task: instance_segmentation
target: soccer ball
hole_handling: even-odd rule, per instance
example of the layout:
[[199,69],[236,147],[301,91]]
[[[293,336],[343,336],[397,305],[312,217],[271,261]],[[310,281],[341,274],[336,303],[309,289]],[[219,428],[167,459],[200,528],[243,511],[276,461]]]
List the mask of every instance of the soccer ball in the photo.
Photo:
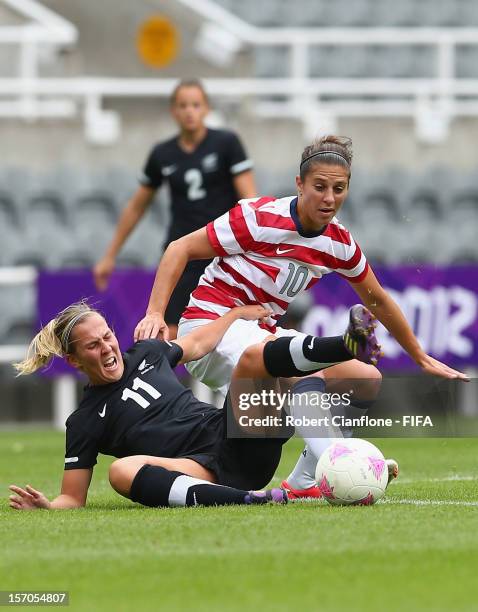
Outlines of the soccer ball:
[[388,482],[388,468],[383,455],[379,449],[369,442],[359,439],[344,439],[331,445],[322,454],[316,468],[316,479],[324,498],[332,505],[372,505],[384,495]]

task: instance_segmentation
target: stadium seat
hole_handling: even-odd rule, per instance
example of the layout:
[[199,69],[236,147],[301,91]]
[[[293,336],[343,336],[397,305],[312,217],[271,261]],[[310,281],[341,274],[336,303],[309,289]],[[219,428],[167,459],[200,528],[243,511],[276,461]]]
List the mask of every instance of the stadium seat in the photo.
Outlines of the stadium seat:
[[[384,226],[379,222],[371,222],[371,218],[367,216],[365,219],[362,215],[360,222],[355,224],[351,229],[356,242],[358,243],[368,259],[373,263],[379,263],[383,264],[396,262],[396,253],[399,249],[399,245],[402,238],[399,231],[395,232],[386,231],[390,228],[388,220]],[[384,240],[384,233],[387,232],[387,240]]]
[[438,2],[435,0],[421,0],[415,3],[414,12],[415,18],[417,23],[432,27],[452,27],[468,25],[464,17],[462,9],[463,1],[447,0],[442,0]]
[[67,210],[64,202],[60,194],[52,190],[45,190],[33,194],[29,196],[26,206],[26,213],[25,224],[27,228],[32,226],[35,227],[44,226],[45,230],[49,227],[53,228],[57,232],[60,228],[64,230],[67,222]]
[[59,268],[65,269],[78,268],[92,268],[96,260],[96,258],[89,252],[85,250],[81,250],[74,248],[69,251],[62,253],[59,259]]
[[455,265],[472,264],[478,264],[478,250],[462,250],[461,251],[454,253],[449,262]]
[[407,220],[414,222],[432,223],[442,218],[442,210],[439,192],[430,188],[421,188],[410,195],[407,207],[402,210]]
[[375,21],[370,25],[379,26],[395,27],[402,26],[411,26],[418,25],[416,21],[415,6],[415,0],[400,0],[398,3],[394,0],[381,0],[378,2],[374,3],[374,8],[372,12]]
[[456,193],[454,196],[450,212],[450,217],[452,217],[461,224],[466,224],[478,228],[478,188],[475,190],[470,190]]
[[258,193],[264,196],[282,197],[294,195],[297,190],[295,183],[295,176],[297,172],[297,168],[292,168],[289,170],[281,173],[273,172],[265,168],[256,168],[256,178],[258,190]]
[[320,25],[327,25],[341,27],[355,27],[366,26],[370,23],[372,7],[368,0],[335,0],[322,2],[322,11],[319,16],[320,20]]
[[440,232],[440,248],[441,252],[438,256],[438,261],[449,263],[472,263],[478,261],[478,243],[476,237],[477,218],[470,219],[462,218],[459,214],[454,217],[454,222],[459,224],[459,240],[456,239],[456,233],[450,230],[450,224],[445,221],[442,229]]
[[[116,217],[116,213],[113,201],[111,196],[99,192],[96,194],[89,194],[78,198],[75,209],[71,211],[72,240],[74,251],[85,255],[87,259],[95,261],[102,255],[107,245],[113,234]],[[77,258],[75,254],[73,260]],[[83,255],[80,259],[84,259]]]
[[257,47],[254,54],[255,70],[255,75],[260,78],[267,77],[274,78],[287,77],[290,73],[290,57],[288,48],[277,46],[268,46],[266,47]]
[[32,285],[14,285],[12,286],[3,286],[0,295],[0,306],[2,314],[0,318],[0,336],[3,342],[15,344],[29,343],[32,336],[33,326],[35,319],[35,287]]
[[8,265],[17,266],[31,266],[40,269],[48,268],[48,255],[43,251],[27,246],[26,249],[18,250],[10,254]]
[[339,27],[382,26],[388,27],[413,26],[476,26],[478,22],[478,13],[475,0],[403,0],[399,2],[392,0],[298,0],[291,2],[285,0],[262,0],[258,2],[247,0],[239,3],[232,0],[215,0],[218,4],[245,20],[258,26],[309,27]]
[[460,25],[465,26],[474,27],[478,27],[478,8],[475,0],[460,0],[460,2],[453,2],[453,0],[448,0],[448,2],[455,6],[455,10],[458,14],[460,19]]
[[92,225],[96,227],[103,227],[108,228],[115,224],[117,219],[117,210],[115,204],[114,194],[109,191],[103,190],[98,190],[80,195],[75,202],[74,210],[70,211],[77,226],[85,226]]
[[261,2],[257,2],[249,0],[244,0],[240,3],[235,3],[239,6],[238,13],[245,21],[253,21],[254,24],[258,26],[280,26],[284,25],[284,0],[261,0]]
[[29,318],[15,320],[6,328],[1,337],[1,341],[3,344],[22,345],[28,346],[34,334],[34,318],[27,317]]
[[101,174],[101,188],[110,192],[113,196],[115,205],[117,209],[117,213],[122,209],[139,186],[138,177],[139,172],[133,172],[123,166],[111,165],[106,168]]
[[126,242],[118,258],[118,266],[133,267],[143,266],[149,268],[156,268],[159,262],[165,237],[164,230],[160,231],[158,227],[147,222],[147,220],[143,220]]
[[26,168],[15,166],[4,167],[1,178],[2,182],[0,186],[2,190],[9,193],[19,211],[25,202],[26,196],[31,190],[32,176],[31,172]]
[[382,188],[377,188],[377,189],[364,193],[365,199],[363,203],[363,209],[368,219],[373,219],[373,222],[376,223],[385,225],[389,223],[397,222],[399,218],[399,210],[396,195],[390,190]]
[[19,228],[20,223],[19,212],[11,195],[11,194],[5,191],[0,191],[0,232],[5,233],[15,231]]
[[456,74],[458,78],[477,78],[478,74],[478,47],[475,45],[458,45],[456,48]]
[[310,66],[311,76],[319,78],[360,77],[367,75],[367,48],[361,45],[340,46],[328,45],[311,47],[310,52]]

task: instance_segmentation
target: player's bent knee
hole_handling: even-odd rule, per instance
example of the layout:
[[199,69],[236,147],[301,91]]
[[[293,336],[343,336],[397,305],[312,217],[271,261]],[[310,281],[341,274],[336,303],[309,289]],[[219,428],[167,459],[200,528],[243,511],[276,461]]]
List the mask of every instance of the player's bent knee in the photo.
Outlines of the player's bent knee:
[[382,380],[382,374],[375,366],[361,363],[361,371],[360,384],[357,385],[357,391],[359,391],[359,395],[363,395],[367,397],[375,397],[378,393],[380,389]]
[[249,346],[242,354],[234,370],[234,376],[239,377],[250,377],[266,375],[263,356],[264,344],[260,343]]
[[379,382],[379,384],[382,380],[382,374],[374,365],[363,364],[367,366],[368,370],[367,369],[368,377],[372,380],[374,380]]
[[109,469],[109,480],[111,485],[114,490],[125,497],[129,497],[130,488],[133,480],[139,470],[146,462],[146,457],[140,456],[136,456],[132,457],[126,457],[118,459],[112,463]]

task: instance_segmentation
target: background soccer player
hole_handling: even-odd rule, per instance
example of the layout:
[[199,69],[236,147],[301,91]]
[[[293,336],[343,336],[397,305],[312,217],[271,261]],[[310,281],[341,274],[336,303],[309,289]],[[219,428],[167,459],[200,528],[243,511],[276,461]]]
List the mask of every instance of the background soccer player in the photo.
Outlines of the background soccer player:
[[[189,372],[212,387],[226,392],[234,367],[243,376],[267,376],[267,371],[279,375],[277,368],[285,363],[288,354],[270,364],[269,344],[259,345],[272,336],[289,336],[289,352],[295,352],[290,375],[296,375],[297,369],[312,371],[314,359],[304,334],[276,327],[277,320],[296,296],[310,287],[325,274],[335,271],[349,282],[361,299],[424,372],[448,378],[466,378],[464,374],[452,369],[425,353],[396,303],[379,283],[360,248],[348,230],[340,224],[336,217],[348,194],[352,159],[351,140],[330,135],[319,140],[304,150],[296,182],[298,195],[279,199],[263,198],[245,201],[204,228],[172,243],[164,254],[157,273],[146,316],[136,327],[136,339],[154,337],[167,332],[163,316],[170,294],[187,262],[197,258],[219,257],[207,269],[192,297],[180,323],[179,334],[185,333],[223,314],[234,305],[260,303],[275,313],[262,324],[235,322],[210,356],[189,365]],[[328,381],[359,379],[365,386],[355,397],[361,401],[359,408],[365,408],[378,391],[381,375],[373,365],[354,360],[322,370],[314,380],[318,391],[323,391]],[[285,483],[298,492],[314,488],[315,461],[330,441],[318,438],[306,439],[313,456],[301,456],[298,466]]]
[[[106,288],[119,251],[152,202],[156,192],[165,181],[169,185],[171,197],[171,222],[167,232],[165,247],[173,241],[202,227],[234,206],[238,199],[254,197],[256,193],[251,163],[237,135],[229,131],[208,128],[204,122],[209,110],[207,94],[199,81],[191,80],[179,83],[171,97],[171,113],[180,128],[179,134],[154,146],[146,162],[140,186],[128,203],[120,218],[117,228],[104,256],[94,267],[94,276],[97,287],[102,290]],[[210,261],[189,262],[174,290],[165,313],[165,319],[170,327],[170,337],[175,337],[177,324],[202,273]],[[154,248],[153,244],[144,248]]]

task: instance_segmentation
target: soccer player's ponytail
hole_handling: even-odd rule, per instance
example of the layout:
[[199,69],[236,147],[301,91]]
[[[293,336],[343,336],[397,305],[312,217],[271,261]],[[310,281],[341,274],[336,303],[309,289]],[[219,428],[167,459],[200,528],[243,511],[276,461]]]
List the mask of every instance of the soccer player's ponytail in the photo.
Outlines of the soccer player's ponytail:
[[30,344],[27,352],[27,356],[23,361],[13,364],[19,375],[30,374],[42,367],[47,366],[54,355],[58,356],[62,355],[60,341],[55,334],[54,329],[57,319],[53,319],[44,327],[40,331],[33,339]]
[[58,356],[63,357],[71,352],[70,339],[72,330],[76,324],[86,316],[97,311],[89,306],[85,299],[69,306],[63,310],[53,319],[42,328],[36,335],[31,342],[28,349],[26,358],[21,362],[13,364],[19,375],[28,374],[32,373],[43,367],[47,366],[54,356]]

